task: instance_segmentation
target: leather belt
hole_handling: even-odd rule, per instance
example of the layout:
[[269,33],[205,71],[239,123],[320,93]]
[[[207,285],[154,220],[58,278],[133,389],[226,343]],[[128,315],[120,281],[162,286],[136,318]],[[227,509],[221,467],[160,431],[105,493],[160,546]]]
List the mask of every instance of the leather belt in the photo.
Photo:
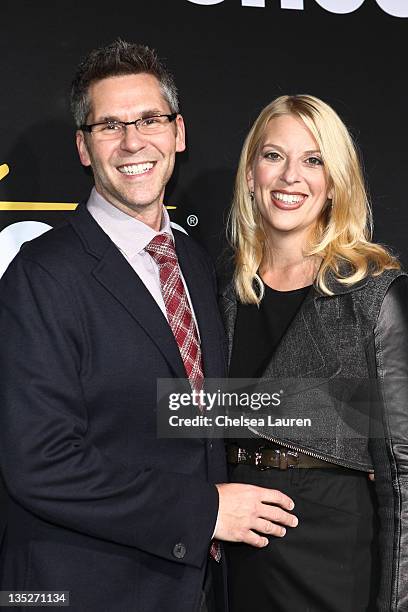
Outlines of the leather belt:
[[342,468],[342,466],[319,459],[301,452],[293,451],[284,446],[264,447],[260,447],[252,451],[240,447],[236,445],[227,445],[227,462],[235,465],[239,464],[250,465],[262,470],[273,468],[283,470],[295,468],[300,469],[321,468],[325,469],[330,468]]

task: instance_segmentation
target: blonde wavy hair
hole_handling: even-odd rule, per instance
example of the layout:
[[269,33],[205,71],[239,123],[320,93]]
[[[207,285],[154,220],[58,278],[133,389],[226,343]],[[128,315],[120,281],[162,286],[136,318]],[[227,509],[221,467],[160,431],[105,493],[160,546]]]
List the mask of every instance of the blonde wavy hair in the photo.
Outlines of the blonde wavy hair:
[[353,141],[346,127],[334,110],[318,98],[309,95],[285,96],[277,98],[263,109],[250,130],[244,143],[236,176],[234,196],[228,222],[229,239],[235,253],[235,268],[234,279],[236,291],[241,302],[259,304],[263,296],[264,288],[258,269],[266,254],[267,241],[261,216],[255,201],[249,193],[247,177],[257,154],[268,122],[273,118],[284,115],[290,115],[302,120],[314,137],[319,146],[325,169],[328,188],[332,193],[331,204],[324,207],[310,235],[305,256],[318,256],[322,260],[315,282],[316,287],[325,295],[333,295],[326,283],[330,271],[341,284],[352,285],[368,275],[377,275],[388,269],[400,267],[399,261],[381,245],[372,243],[372,215],[365,187],[360,161]]

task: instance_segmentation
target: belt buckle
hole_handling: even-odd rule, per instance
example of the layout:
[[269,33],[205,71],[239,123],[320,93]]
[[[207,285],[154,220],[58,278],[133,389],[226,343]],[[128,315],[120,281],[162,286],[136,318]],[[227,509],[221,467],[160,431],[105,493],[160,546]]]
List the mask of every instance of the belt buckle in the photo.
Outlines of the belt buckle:
[[[297,452],[295,451],[286,450],[282,451],[277,449],[277,451],[279,458],[279,470],[285,470],[289,469],[294,468],[298,465],[299,461],[299,457]],[[289,461],[292,460],[292,462]]]
[[255,466],[259,468],[260,471],[265,471],[276,468],[278,466],[272,465],[262,464],[262,459],[264,458],[263,453],[265,449],[263,446],[261,450],[254,453],[254,462]]
[[247,453],[245,449],[240,447],[237,450],[237,464],[245,462],[247,459]]
[[262,457],[262,451],[256,451],[254,454],[254,463],[256,467],[261,466],[261,467],[261,469],[264,469],[261,465]]

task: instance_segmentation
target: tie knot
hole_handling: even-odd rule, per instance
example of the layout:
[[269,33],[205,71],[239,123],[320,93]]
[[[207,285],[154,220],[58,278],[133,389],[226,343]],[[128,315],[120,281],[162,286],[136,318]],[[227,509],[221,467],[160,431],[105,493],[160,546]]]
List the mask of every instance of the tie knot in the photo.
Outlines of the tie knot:
[[174,244],[172,238],[169,234],[165,233],[156,235],[151,241],[145,248],[145,249],[158,264],[173,263],[177,263],[177,256],[175,250]]

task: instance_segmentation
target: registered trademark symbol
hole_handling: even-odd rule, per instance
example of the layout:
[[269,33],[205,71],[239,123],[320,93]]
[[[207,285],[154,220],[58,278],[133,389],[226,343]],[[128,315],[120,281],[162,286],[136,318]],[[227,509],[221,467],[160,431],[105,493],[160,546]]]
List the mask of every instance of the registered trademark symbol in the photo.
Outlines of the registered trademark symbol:
[[194,227],[198,225],[198,218],[196,215],[192,214],[187,217],[187,222],[188,226],[193,227]]

